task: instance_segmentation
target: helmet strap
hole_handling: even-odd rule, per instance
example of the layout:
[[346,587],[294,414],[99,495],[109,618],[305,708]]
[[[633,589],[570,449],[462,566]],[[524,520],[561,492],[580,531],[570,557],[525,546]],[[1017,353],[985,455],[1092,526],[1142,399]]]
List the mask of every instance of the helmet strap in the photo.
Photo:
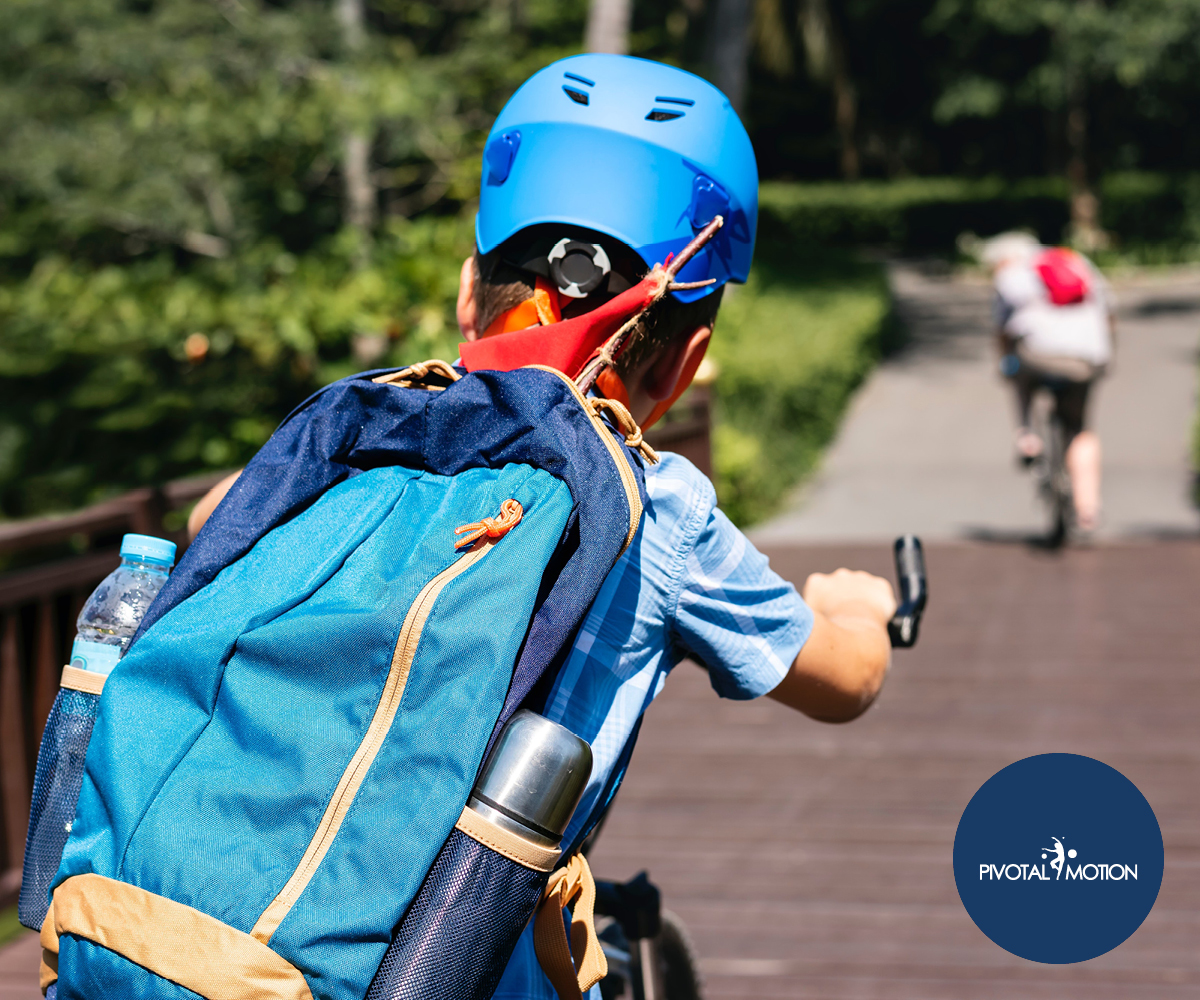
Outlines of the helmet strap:
[[596,389],[606,398],[616,400],[628,409],[630,405],[630,399],[627,389],[623,380],[611,366],[601,371],[596,380]]
[[489,326],[483,335],[485,337],[522,330],[536,326],[548,326],[562,321],[563,296],[555,285],[539,275],[536,279],[533,296],[498,316]]
[[[681,373],[674,389],[669,397],[658,402],[647,418],[640,426],[643,431],[647,430],[660,420],[672,406],[690,387],[705,356],[711,337],[688,361]],[[596,387],[605,398],[615,399],[628,409],[630,405],[629,393],[623,380],[611,366],[601,371],[596,380]]]

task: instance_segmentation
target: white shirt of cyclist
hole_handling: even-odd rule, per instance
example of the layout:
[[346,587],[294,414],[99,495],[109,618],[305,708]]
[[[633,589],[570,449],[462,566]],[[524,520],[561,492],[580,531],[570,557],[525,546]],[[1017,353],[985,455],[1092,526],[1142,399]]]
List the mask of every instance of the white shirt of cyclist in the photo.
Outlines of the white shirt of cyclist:
[[1086,295],[1080,303],[1060,306],[1053,304],[1046,286],[1031,261],[1010,263],[999,270],[995,277],[995,318],[998,326],[1011,336],[1023,341],[1023,348],[1036,355],[1076,358],[1098,365],[1106,364],[1112,351],[1108,314],[1112,306],[1112,297],[1108,284],[1096,268],[1088,261],[1089,287]]

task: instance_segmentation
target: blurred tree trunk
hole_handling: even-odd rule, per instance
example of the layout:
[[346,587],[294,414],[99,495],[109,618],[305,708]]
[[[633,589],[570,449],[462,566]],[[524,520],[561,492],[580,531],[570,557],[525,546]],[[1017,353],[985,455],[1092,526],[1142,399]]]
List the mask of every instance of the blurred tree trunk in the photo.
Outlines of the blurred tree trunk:
[[1100,203],[1090,185],[1087,158],[1088,121],[1084,85],[1077,77],[1069,80],[1066,122],[1066,136],[1068,152],[1067,171],[1070,205],[1070,242],[1084,252],[1091,252],[1108,246],[1108,236],[1101,228],[1099,216]]
[[627,54],[629,49],[628,39],[631,20],[631,12],[632,0],[590,0],[585,36],[584,48],[588,52]]
[[714,83],[729,99],[733,107],[740,115],[743,111],[747,81],[747,70],[752,14],[752,0],[716,0],[709,25],[708,54]]
[[832,92],[834,119],[840,145],[840,166],[843,177],[850,180],[859,178],[860,172],[860,158],[856,139],[857,119],[857,95],[849,70],[843,37],[831,14],[827,0],[802,0],[800,11],[800,23],[809,71],[813,79],[830,87]]
[[[360,231],[364,236],[369,234],[375,219],[376,191],[371,177],[370,160],[372,138],[368,127],[356,124],[347,129],[343,139],[344,213],[346,224]],[[361,51],[365,43],[364,12],[363,0],[338,0],[338,19],[342,27],[344,45],[352,58]]]

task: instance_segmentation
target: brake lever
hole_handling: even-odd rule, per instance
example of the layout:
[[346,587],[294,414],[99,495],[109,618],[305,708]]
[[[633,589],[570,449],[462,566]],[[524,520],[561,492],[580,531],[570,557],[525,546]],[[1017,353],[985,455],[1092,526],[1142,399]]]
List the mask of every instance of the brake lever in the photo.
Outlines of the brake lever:
[[909,534],[896,539],[894,546],[894,554],[900,602],[895,614],[888,624],[888,632],[892,648],[910,648],[916,644],[921,617],[926,605],[928,595],[926,573],[921,542],[915,535]]

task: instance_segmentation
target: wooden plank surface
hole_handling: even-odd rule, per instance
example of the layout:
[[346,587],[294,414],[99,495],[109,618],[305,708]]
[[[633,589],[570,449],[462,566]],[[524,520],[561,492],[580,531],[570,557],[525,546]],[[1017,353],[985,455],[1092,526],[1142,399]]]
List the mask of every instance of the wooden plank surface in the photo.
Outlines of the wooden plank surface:
[[[1019,546],[945,545],[927,550],[932,600],[918,648],[899,653],[881,701],[857,722],[841,727],[816,724],[768,700],[740,704],[718,700],[699,667],[681,663],[648,715],[627,781],[592,859],[598,876],[623,879],[645,868],[664,891],[665,904],[685,918],[705,963],[709,1000],[789,998],[843,1000],[1161,1000],[1200,997],[1200,544],[1109,546],[1054,555]],[[995,770],[1030,754],[1057,751],[1086,753],[1118,768],[1140,786],[1159,816],[1166,844],[1166,870],[1159,900],[1143,927],[1118,950],[1078,966],[1045,966],[1023,961],[994,946],[967,918],[954,887],[950,855],[955,825],[970,796]],[[880,547],[802,547],[771,552],[773,566],[799,584],[807,573],[846,564],[890,574],[890,552]],[[0,953],[0,1000],[34,1000],[37,950],[30,937]]]
[[[766,699],[747,704],[719,700],[699,667],[682,663],[649,713],[627,780],[591,860],[599,877],[626,878],[645,868],[688,925],[705,964],[709,1000],[741,998],[1012,998],[1200,998],[1200,544],[1110,546],[1055,555],[1012,545],[946,545],[928,549],[931,604],[917,649],[898,652],[882,698],[862,719],[843,727],[817,724]],[[1139,786],[1157,812],[1166,844],[1166,871],[1158,902],[1141,930],[1106,956],[1074,966],[1039,966],[1003,952],[974,927],[956,895],[950,855],[956,823],[971,796],[990,775],[1015,760],[1044,751],[1088,754],[1118,768]],[[800,586],[806,573],[845,564],[891,575],[887,546],[785,548],[770,552],[775,568]]]

